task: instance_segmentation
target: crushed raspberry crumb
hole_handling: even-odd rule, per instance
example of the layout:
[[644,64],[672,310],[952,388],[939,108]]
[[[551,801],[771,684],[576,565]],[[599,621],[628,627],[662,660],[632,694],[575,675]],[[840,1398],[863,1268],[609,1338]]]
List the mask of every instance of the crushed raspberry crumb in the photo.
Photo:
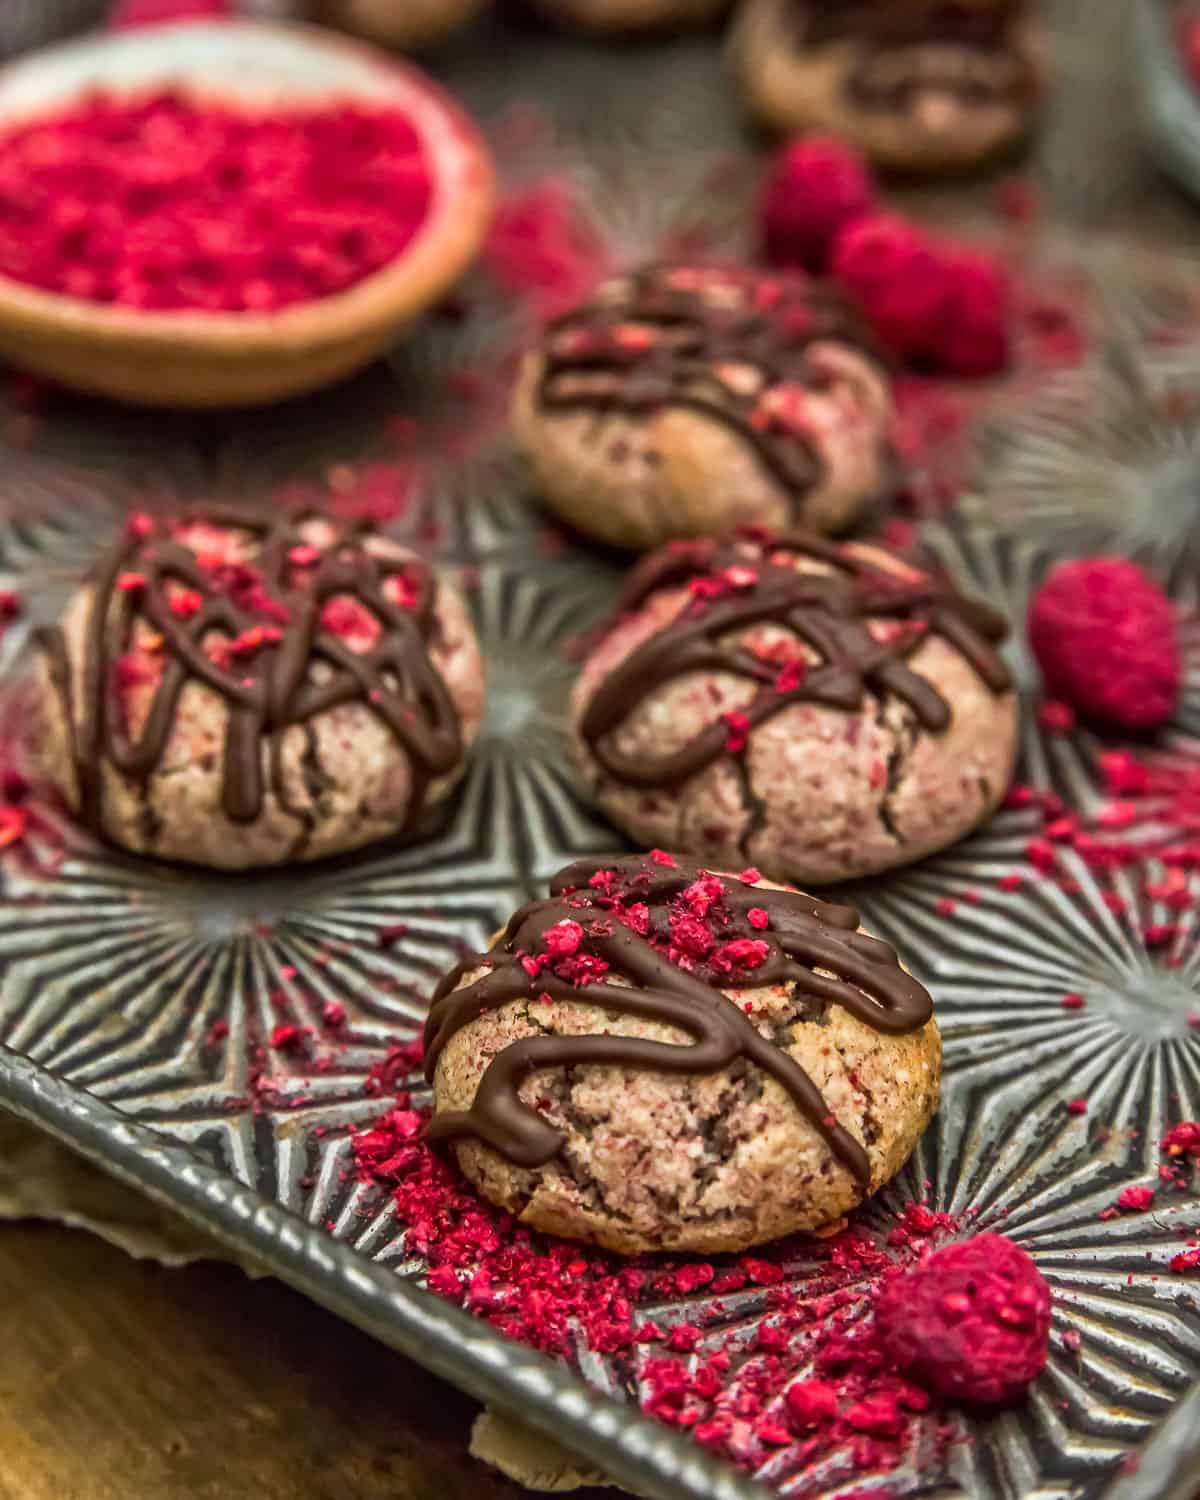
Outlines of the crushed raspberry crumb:
[[731,754],[739,754],[744,751],[747,745],[751,726],[749,718],[744,712],[734,711],[721,715],[722,721],[726,726],[726,750]]
[[1041,701],[1038,708],[1038,720],[1041,726],[1050,733],[1062,735],[1068,734],[1075,728],[1075,712],[1070,703],[1050,699]]
[[579,196],[564,183],[547,178],[514,192],[498,205],[484,249],[484,263],[500,289],[524,300],[538,317],[549,319],[572,308],[586,298],[611,269],[610,254],[587,220]]
[[1153,1204],[1154,1198],[1154,1189],[1147,1186],[1136,1185],[1125,1188],[1118,1196],[1117,1203],[1119,1208],[1130,1211],[1140,1212],[1148,1210]]
[[1061,1003],[1062,1007],[1067,1010],[1079,1010],[1084,1008],[1086,1002],[1084,996],[1076,992],[1072,992],[1063,996]]
[[171,613],[182,619],[190,618],[200,611],[203,605],[203,599],[198,591],[190,589],[184,589],[170,596],[170,606]]
[[670,918],[670,931],[673,946],[685,955],[702,959],[708,956],[716,944],[716,937],[702,919],[690,913],[672,911]]
[[340,101],[306,109],[246,111],[176,91],[128,97],[92,92],[58,112],[17,122],[0,133],[0,273],[36,288],[92,302],[155,312],[177,310],[265,313],[342,291],[395,260],[416,236],[432,202],[432,184],[419,137],[407,114]]
[[750,925],[757,930],[762,930],[768,928],[770,920],[769,913],[763,908],[754,907],[749,909],[747,916]]
[[28,815],[24,809],[10,805],[0,805],[0,849],[5,849],[20,843],[26,835],[28,824]]
[[1171,1155],[1180,1155],[1188,1152],[1200,1161],[1200,1122],[1186,1121],[1173,1126],[1161,1139],[1161,1149]]
[[125,535],[131,541],[143,541],[152,536],[156,530],[156,524],[153,517],[145,513],[135,512],[129,516],[125,524]]
[[544,942],[547,953],[553,957],[564,957],[577,953],[583,939],[583,930],[579,923],[571,920],[563,920],[552,927],[545,933]]
[[785,1403],[790,1417],[800,1431],[832,1421],[838,1410],[838,1395],[836,1387],[825,1381],[810,1379],[799,1381],[790,1386],[785,1394]]
[[737,938],[722,944],[713,957],[714,966],[722,968],[729,966],[736,968],[756,968],[765,962],[770,952],[770,945],[764,940]]
[[670,868],[677,868],[677,863],[675,858],[668,853],[659,849],[653,849],[649,851],[648,858],[658,865]]
[[1079,1097],[1068,1102],[1067,1107],[1068,1113],[1075,1116],[1081,1116],[1086,1114],[1087,1110],[1087,1103],[1086,1099]]

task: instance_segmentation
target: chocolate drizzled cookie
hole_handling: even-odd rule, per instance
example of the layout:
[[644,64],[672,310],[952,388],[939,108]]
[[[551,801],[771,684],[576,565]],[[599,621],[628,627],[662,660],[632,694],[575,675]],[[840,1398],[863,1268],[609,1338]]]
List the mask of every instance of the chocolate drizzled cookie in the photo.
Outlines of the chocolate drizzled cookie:
[[887,357],[864,321],[839,290],[789,277],[759,278],[707,269],[656,267],[623,278],[587,305],[551,323],[547,333],[544,368],[536,399],[544,411],[617,411],[640,416],[669,406],[695,411],[734,430],[789,492],[797,512],[822,476],[822,461],[803,420],[789,420],[799,393],[822,380],[821,370],[806,357],[814,344],[827,340],[856,349],[883,369]]
[[776,878],[821,883],[882,870],[951,843],[999,803],[1011,770],[1016,720],[1011,675],[999,652],[1008,624],[995,610],[877,548],[791,535],[674,545],[635,569],[608,630],[589,655],[573,700],[576,756],[585,780],[608,815],[640,843],[666,842],[713,862],[751,861]]
[[[892,478],[886,355],[861,317],[837,289],[794,276],[773,276],[737,268],[666,265],[631,273],[607,283],[588,302],[550,325],[525,371],[513,412],[516,431],[548,498],[575,524],[606,539],[645,545],[656,540],[726,529],[737,522],[816,524],[820,530],[842,524],[866,502],[886,491]],[[589,472],[590,493],[585,496],[580,464]],[[566,469],[570,443],[574,467]]]
[[885,165],[936,170],[971,164],[1011,144],[1028,128],[1043,86],[1041,40],[1025,0],[749,0],[740,21],[736,50],[748,98],[773,125],[789,129],[814,128],[836,132]]
[[[219,805],[211,810],[236,828],[256,825],[269,807],[295,820],[303,830],[290,855],[303,853],[339,780],[322,760],[320,725],[368,721],[383,730],[403,774],[404,807],[391,831],[417,830],[433,786],[461,766],[466,743],[459,706],[431,652],[440,641],[439,585],[428,565],[359,525],[339,525],[319,518],[269,519],[209,510],[172,522],[137,517],[96,569],[83,606],[38,638],[54,694],[76,801],[83,820],[99,834],[115,836],[109,795],[116,783],[142,801],[144,842],[157,846],[171,810],[155,792],[193,758],[182,741],[192,733],[205,748],[198,768],[219,785]],[[368,799],[360,821],[374,822]]]
[[[738,543],[704,542],[678,547],[636,569],[617,607],[617,618],[642,605],[656,590],[704,580],[690,608],[629,656],[598,688],[580,719],[580,733],[607,774],[634,787],[675,785],[709,764],[728,749],[729,726],[722,722],[708,727],[684,748],[659,759],[623,756],[603,741],[637,703],[671,679],[698,670],[721,671],[755,683],[758,691],[743,711],[745,734],[795,703],[814,703],[851,712],[861,709],[867,693],[891,694],[907,704],[924,730],[938,732],[948,728],[952,706],[934,683],[911,669],[906,659],[932,634],[954,645],[994,693],[1010,691],[1013,679],[995,647],[1008,636],[1008,623],[996,610],[922,574],[901,577],[881,569],[853,550],[794,533],[774,539],[757,559]],[[777,656],[757,656],[730,635],[765,622],[784,628],[818,657],[812,665],[799,650],[784,662]],[[796,563],[821,563],[821,572],[799,570]]]
[[[893,1037],[924,1058],[933,1002],[887,945],[859,931],[857,912],[748,878],[718,875],[657,852],[610,861],[584,860],[560,872],[550,884],[550,898],[519,909],[489,953],[467,957],[438,985],[425,1034],[426,1073],[437,1086],[438,1109],[427,1130],[433,1142],[481,1142],[517,1172],[603,1176],[599,1163],[578,1159],[598,1149],[597,1133],[579,1135],[579,1108],[611,1079],[611,1131],[628,1151],[634,1123],[621,1120],[621,1080],[631,1072],[677,1081],[684,1098],[695,1080],[718,1075],[744,1081],[756,1072],[777,1082],[786,1098],[771,1109],[772,1128],[822,1143],[828,1171],[844,1170],[846,1191],[861,1195],[879,1182],[878,1132],[864,1129],[855,1108],[852,1134],[803,1063],[809,1047],[838,1012],[867,1051]],[[475,1085],[467,1107],[451,1108],[443,1063],[453,1045],[458,1054],[449,1072],[458,1075],[474,1034],[482,1053],[467,1066]],[[498,1047],[490,1029],[512,1015],[519,1034]],[[563,1079],[566,1091],[537,1082],[552,1074]],[[647,1139],[640,1146],[652,1153],[662,1143]],[[474,1146],[465,1157],[468,1166],[479,1158]]]

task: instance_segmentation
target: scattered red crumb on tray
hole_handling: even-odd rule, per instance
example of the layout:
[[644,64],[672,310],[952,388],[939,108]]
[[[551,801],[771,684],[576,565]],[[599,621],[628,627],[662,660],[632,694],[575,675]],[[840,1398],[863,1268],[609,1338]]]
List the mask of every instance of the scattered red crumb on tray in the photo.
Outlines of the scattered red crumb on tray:
[[483,251],[484,262],[502,292],[525,298],[536,316],[548,320],[566,311],[586,297],[613,268],[612,256],[585,218],[576,196],[561,182],[547,178],[507,195],[497,207]]
[[[420,1043],[409,1043],[375,1074],[372,1092],[398,1092],[393,1109],[353,1139],[358,1179],[387,1189],[407,1230],[407,1247],[427,1262],[429,1289],[484,1319],[510,1337],[561,1358],[577,1357],[581,1349],[630,1361],[643,1410],[742,1466],[752,1467],[786,1445],[801,1466],[840,1449],[858,1474],[885,1472],[905,1460],[918,1420],[935,1448],[951,1441],[957,1429],[939,1415],[929,1389],[897,1365],[871,1312],[893,1285],[916,1273],[933,1286],[943,1261],[923,1259],[938,1242],[962,1231],[958,1220],[911,1202],[883,1237],[849,1226],[826,1238],[789,1241],[751,1253],[708,1261],[661,1256],[625,1261],[585,1245],[537,1235],[472,1192],[455,1169],[420,1140],[427,1109],[416,1107],[403,1085],[419,1068]],[[971,1316],[999,1319],[987,1347],[1022,1355],[1001,1377],[985,1371],[969,1385],[975,1401],[986,1401],[998,1380],[1009,1394],[1041,1369],[1033,1349],[1045,1306],[1028,1273],[1007,1282],[1010,1297],[996,1310],[988,1299]],[[711,1303],[746,1292],[756,1292],[766,1315],[752,1333],[742,1321],[711,1328]],[[700,1298],[690,1319],[655,1304],[692,1296]],[[996,1265],[997,1236],[986,1236],[989,1267]],[[1025,1270],[1024,1254],[1011,1245],[1008,1262]],[[951,1247],[961,1257],[975,1240]]]

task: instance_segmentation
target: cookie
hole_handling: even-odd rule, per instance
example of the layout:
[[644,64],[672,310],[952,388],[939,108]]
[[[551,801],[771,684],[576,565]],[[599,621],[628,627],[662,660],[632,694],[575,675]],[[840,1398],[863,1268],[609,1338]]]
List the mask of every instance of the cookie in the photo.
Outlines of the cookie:
[[955,842],[997,807],[1010,781],[1017,739],[1017,704],[1010,675],[996,648],[1008,632],[1004,618],[875,547],[794,534],[771,540],[675,544],[636,568],[611,628],[587,658],[572,697],[573,749],[582,777],[606,816],[643,846],[663,844],[725,867],[751,863],[775,879],[824,884],[896,867]]
[[489,0],[315,0],[315,19],[381,45],[406,50],[417,50],[442,42],[487,7]]
[[230,870],[314,859],[398,834],[416,837],[431,825],[462,772],[482,715],[483,687],[479,650],[461,600],[423,561],[371,531],[315,518],[281,522],[208,512],[168,522],[136,516],[54,628],[41,633],[38,672],[42,759],[70,806],[97,835],[134,852]]
[[536,0],[537,7],[553,20],[570,27],[595,33],[620,35],[640,32],[700,27],[714,23],[728,8],[730,0]]
[[966,0],[951,6],[931,0],[746,0],[733,36],[732,55],[748,105],[767,127],[786,133],[814,130],[835,134],[855,144],[880,166],[907,171],[940,172],[972,167],[1012,147],[1031,129],[1046,84],[1043,35],[1024,0]]
[[941,1046],[930,997],[886,945],[860,931],[857,913],[764,881],[755,873],[715,874],[656,850],[652,855],[574,864],[552,880],[550,898],[521,908],[488,954],[467,957],[438,987],[428,1021],[424,1054],[436,1105],[427,1138],[451,1145],[462,1169],[483,1195],[533,1227],[628,1254],[659,1250],[719,1253],[832,1224],[900,1170],[937,1106]]
[[546,503],[575,528],[604,542],[637,549],[753,524],[776,528],[800,523],[823,532],[842,529],[895,482],[890,433],[893,411],[885,358],[867,327],[840,292],[804,278],[733,268],[677,266],[647,268],[609,281],[587,303],[549,326],[540,347],[525,356],[511,410],[514,434]]

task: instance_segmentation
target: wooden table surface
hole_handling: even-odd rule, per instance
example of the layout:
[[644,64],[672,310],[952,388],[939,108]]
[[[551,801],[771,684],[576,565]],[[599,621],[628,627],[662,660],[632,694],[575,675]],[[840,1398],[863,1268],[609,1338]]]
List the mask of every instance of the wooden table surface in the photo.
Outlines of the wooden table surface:
[[[511,1500],[526,1492],[468,1456],[467,1443],[477,1404],[273,1280],[252,1281],[234,1267],[204,1263],[180,1271],[133,1260],[88,1234],[32,1222],[0,1226],[0,1500],[386,1500]],[[580,1500],[606,1500],[614,1491],[575,1491]]]

